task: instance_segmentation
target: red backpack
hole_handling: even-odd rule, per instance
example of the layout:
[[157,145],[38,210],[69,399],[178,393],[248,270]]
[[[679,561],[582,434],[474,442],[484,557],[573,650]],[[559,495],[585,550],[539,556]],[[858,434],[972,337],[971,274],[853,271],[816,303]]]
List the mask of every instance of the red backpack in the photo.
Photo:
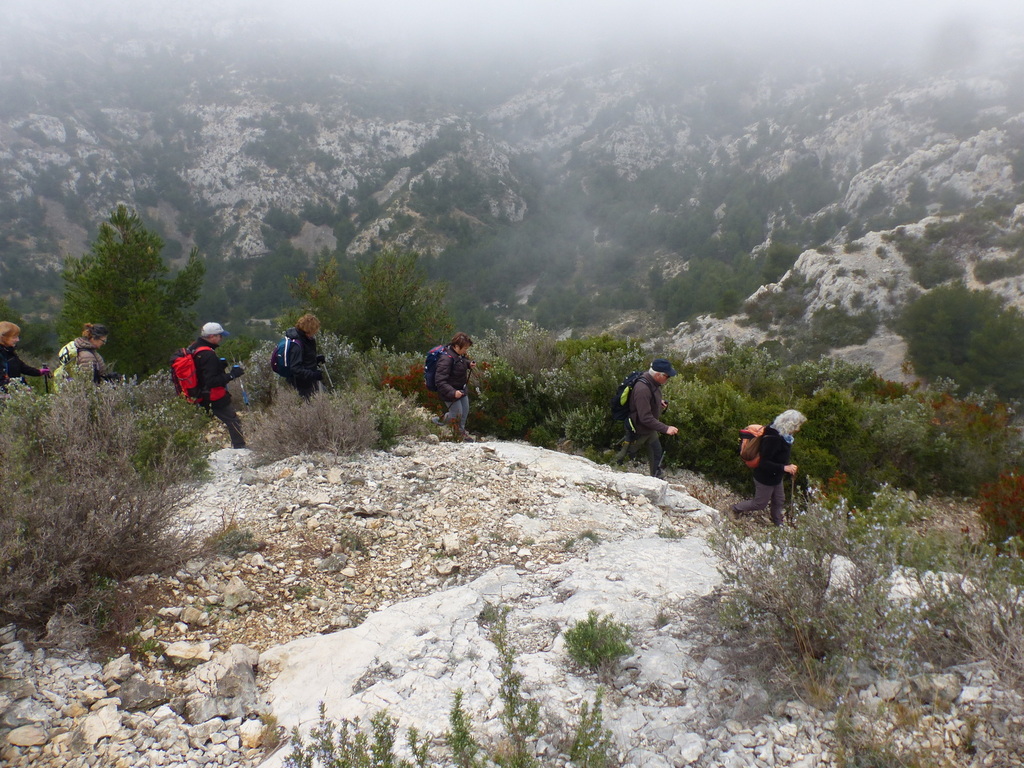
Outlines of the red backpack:
[[202,350],[208,350],[212,351],[212,347],[206,346],[201,346],[193,350],[186,348],[181,348],[175,351],[170,358],[171,378],[177,392],[191,403],[199,404],[203,401],[199,378],[194,356],[198,352]]

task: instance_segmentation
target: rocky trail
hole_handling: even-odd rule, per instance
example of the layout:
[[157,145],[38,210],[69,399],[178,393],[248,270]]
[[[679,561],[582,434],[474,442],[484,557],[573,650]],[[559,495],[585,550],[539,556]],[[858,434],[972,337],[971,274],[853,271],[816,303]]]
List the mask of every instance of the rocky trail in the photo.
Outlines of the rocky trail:
[[[440,744],[456,689],[483,741],[501,739],[498,658],[482,615],[493,606],[508,607],[508,629],[526,695],[540,703],[545,728],[536,748],[542,765],[566,765],[566,744],[581,709],[604,687],[604,724],[613,731],[615,758],[622,766],[836,766],[834,716],[799,701],[775,701],[736,661],[709,610],[721,579],[704,539],[730,497],[697,477],[672,476],[670,483],[597,465],[585,459],[514,443],[441,444],[432,438],[354,457],[302,456],[259,467],[249,452],[219,451],[211,457],[212,479],[197,489],[181,517],[212,542],[207,555],[189,562],[175,574],[140,577],[134,585],[145,600],[131,645],[98,660],[86,650],[30,641],[5,627],[0,642],[0,761],[9,766],[281,766],[290,749],[273,745],[288,729],[314,725],[321,701],[330,717],[367,719],[382,709]],[[1010,729],[1022,710],[985,669],[971,667],[924,677],[912,693],[917,699],[956,702],[921,725],[920,736],[972,766],[1012,765],[1008,736],[971,712],[999,710]],[[612,675],[598,676],[575,666],[565,652],[564,630],[593,610],[631,627],[633,652]],[[881,707],[911,693],[897,682],[867,677],[858,695]]]

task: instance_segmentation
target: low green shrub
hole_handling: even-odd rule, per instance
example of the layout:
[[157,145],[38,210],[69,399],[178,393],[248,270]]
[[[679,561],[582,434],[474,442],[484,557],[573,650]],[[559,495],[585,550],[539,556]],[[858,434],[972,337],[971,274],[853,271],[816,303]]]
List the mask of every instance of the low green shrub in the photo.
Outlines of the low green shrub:
[[603,688],[599,687],[592,707],[586,701],[581,704],[580,719],[569,751],[569,755],[574,764],[580,768],[609,768],[613,763],[612,751],[613,743],[611,731],[604,727],[602,706]]
[[621,657],[632,653],[632,648],[628,641],[631,636],[631,628],[616,621],[609,615],[600,618],[597,611],[589,611],[586,619],[577,622],[565,632],[565,641],[567,651],[574,662],[593,671],[609,672]]
[[398,758],[394,750],[398,723],[384,710],[378,712],[370,719],[370,732],[363,731],[359,720],[343,720],[338,724],[327,719],[324,706],[321,702],[318,724],[311,729],[308,744],[296,728],[293,732],[291,742],[292,752],[285,758],[284,765],[289,768],[315,768],[319,766],[337,768],[425,768],[430,765],[427,741],[421,741],[415,729],[410,728],[407,734],[407,744],[413,756],[413,761]]
[[370,410],[378,436],[376,446],[380,448],[388,448],[394,445],[401,436],[424,435],[428,430],[421,411],[413,400],[392,389],[384,389],[364,393],[371,399]]
[[233,523],[207,538],[207,546],[222,555],[233,558],[246,553],[255,551],[260,548],[260,543],[251,530],[240,527]]
[[608,409],[595,404],[591,404],[568,411],[561,420],[564,426],[565,436],[577,447],[609,445],[622,437],[622,428],[620,422],[611,422],[608,418]]
[[794,526],[775,529],[765,534],[743,535],[734,529],[723,528],[714,539],[714,546],[721,558],[723,579],[732,589],[728,605],[730,618],[765,640],[766,647],[777,649],[800,665],[813,661],[869,659],[883,669],[900,666],[908,659],[914,636],[921,630],[912,622],[913,605],[892,602],[887,598],[902,549],[897,533],[882,524],[866,528],[858,539],[851,530],[853,516],[844,499],[828,502],[813,497],[795,517]]

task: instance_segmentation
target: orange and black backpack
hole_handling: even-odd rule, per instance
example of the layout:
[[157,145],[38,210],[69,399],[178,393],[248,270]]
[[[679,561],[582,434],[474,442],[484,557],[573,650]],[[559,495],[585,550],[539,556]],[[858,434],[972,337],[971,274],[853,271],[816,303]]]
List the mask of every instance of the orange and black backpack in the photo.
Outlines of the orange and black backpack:
[[760,451],[761,441],[764,434],[764,426],[757,424],[751,424],[739,431],[740,439],[740,457],[748,467],[755,468],[759,465],[760,459]]

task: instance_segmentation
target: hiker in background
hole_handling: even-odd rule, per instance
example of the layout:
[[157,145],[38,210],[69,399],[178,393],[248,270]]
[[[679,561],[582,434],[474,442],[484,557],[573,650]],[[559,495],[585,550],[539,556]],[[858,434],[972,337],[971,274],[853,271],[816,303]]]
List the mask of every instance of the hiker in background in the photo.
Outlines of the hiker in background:
[[187,349],[193,355],[202,396],[201,404],[205,407],[227,427],[233,449],[242,449],[246,447],[239,417],[231,404],[231,396],[225,387],[229,382],[243,375],[244,369],[236,363],[230,370],[226,370],[226,361],[216,355],[216,349],[228,333],[219,323],[209,322],[202,327],[199,338]]
[[[89,375],[95,384],[104,381],[117,381],[124,377],[110,370],[99,351],[107,341],[109,333],[107,327],[101,324],[85,323],[80,336],[61,349],[59,357],[65,370],[76,367],[78,371]],[[74,361],[71,354],[73,349]]]
[[16,353],[15,348],[20,340],[20,327],[10,321],[2,321],[0,325],[0,387],[4,387],[13,380],[19,379],[24,383],[24,376],[49,376],[50,372],[48,368],[35,368],[24,363]]
[[434,378],[437,391],[448,410],[441,418],[435,417],[431,420],[438,425],[457,423],[463,440],[472,441],[474,437],[465,429],[469,412],[468,379],[471,371],[477,364],[466,356],[473,342],[467,334],[460,332],[454,335],[444,351],[438,359]]
[[616,459],[619,464],[627,453],[632,461],[640,448],[646,446],[651,477],[664,478],[662,466],[663,449],[660,443],[660,434],[678,435],[678,428],[664,423],[659,419],[669,404],[662,398],[661,388],[676,372],[668,359],[658,358],[651,363],[650,369],[634,383],[629,400],[630,415],[625,424],[626,433],[624,437],[623,447]]
[[324,375],[318,366],[325,362],[325,357],[317,352],[317,343],[315,337],[320,328],[320,322],[315,315],[308,313],[300,317],[293,328],[289,328],[285,333],[285,337],[297,341],[300,351],[299,357],[290,363],[291,376],[285,379],[293,385],[303,399],[308,401],[319,387]]
[[755,494],[753,498],[738,503],[730,509],[735,520],[742,513],[762,510],[770,506],[771,521],[776,526],[782,526],[784,521],[783,511],[785,503],[784,479],[786,474],[795,477],[798,466],[789,462],[795,435],[806,420],[806,416],[797,410],[789,409],[780,414],[771,425],[765,428],[760,444],[760,461],[753,471]]

